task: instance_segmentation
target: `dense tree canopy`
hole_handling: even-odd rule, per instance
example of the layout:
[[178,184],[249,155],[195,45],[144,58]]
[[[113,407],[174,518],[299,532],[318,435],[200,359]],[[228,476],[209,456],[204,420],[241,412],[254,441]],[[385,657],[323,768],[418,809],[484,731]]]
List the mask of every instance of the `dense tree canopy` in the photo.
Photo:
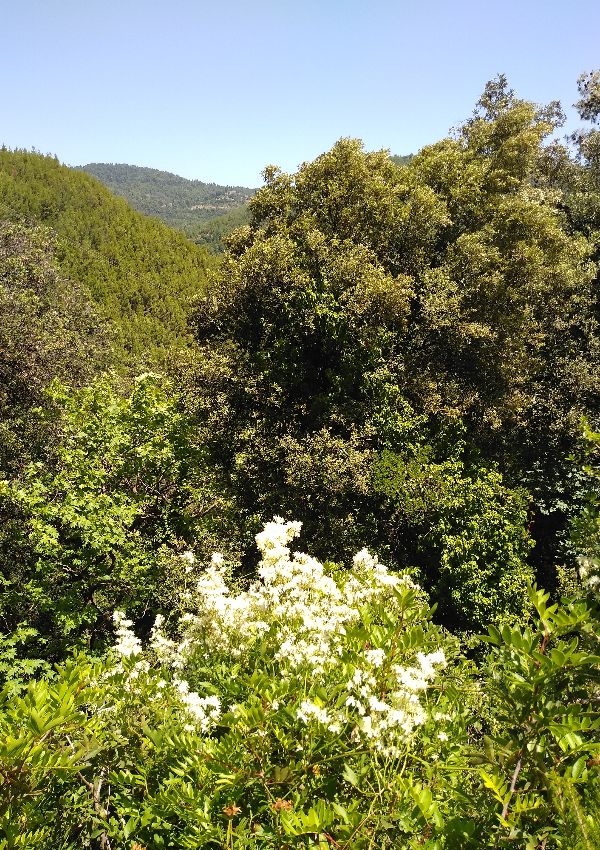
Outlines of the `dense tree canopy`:
[[17,467],[30,455],[31,445],[40,443],[39,423],[31,410],[44,404],[44,388],[55,378],[67,379],[74,385],[81,384],[110,364],[110,330],[83,287],[65,277],[58,269],[56,239],[47,228],[0,221],[0,470]]
[[[443,557],[439,545],[423,553],[438,537],[440,494],[436,466],[458,460],[463,491],[494,474],[494,463],[505,479],[500,488],[529,486],[536,516],[550,509],[556,527],[565,524],[555,507],[574,496],[565,480],[566,458],[579,436],[581,415],[595,413],[598,395],[598,361],[594,245],[588,234],[570,227],[556,190],[543,182],[548,153],[544,143],[560,119],[556,105],[543,109],[515,98],[502,78],[488,85],[473,116],[453,137],[427,147],[405,165],[392,162],[386,152],[366,153],[359,142],[345,139],[291,176],[271,167],[265,171],[266,184],[251,201],[252,223],[233,234],[219,279],[196,310],[197,338],[204,347],[204,361],[195,382],[226,399],[213,440],[216,457],[230,468],[243,502],[266,512],[277,504],[303,504],[301,517],[310,531],[329,529],[324,538],[350,550],[366,533],[402,563],[420,565],[434,586],[431,562]],[[423,480],[422,495],[429,509],[400,511],[383,498],[375,473],[386,451],[395,457],[398,499],[404,505]],[[511,555],[478,553],[476,563],[494,557],[510,564]],[[538,569],[547,556],[537,547]],[[485,539],[485,521],[477,531]]]

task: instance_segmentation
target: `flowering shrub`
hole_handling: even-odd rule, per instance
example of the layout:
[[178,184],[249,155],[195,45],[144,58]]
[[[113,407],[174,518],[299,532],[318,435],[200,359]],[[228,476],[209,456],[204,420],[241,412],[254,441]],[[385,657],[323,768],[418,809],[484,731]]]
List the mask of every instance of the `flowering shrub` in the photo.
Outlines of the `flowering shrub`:
[[[289,550],[300,526],[277,518],[256,537],[261,554],[256,579],[241,588],[228,580],[226,561],[217,555],[203,571],[188,552],[182,556],[196,583],[185,599],[188,610],[175,625],[158,617],[145,648],[123,611],[114,612],[116,644],[104,661],[91,663],[83,657],[57,670],[54,679],[31,683],[24,697],[12,699],[7,688],[0,703],[0,850],[30,847],[177,850],[308,847],[353,850],[392,848],[476,850],[509,845],[519,848],[592,848],[597,837],[594,795],[600,758],[597,672],[598,658],[577,642],[580,633],[589,643],[597,623],[583,604],[561,610],[537,590],[529,594],[538,616],[528,629],[490,628],[490,663],[478,670],[459,656],[456,642],[431,623],[424,595],[408,576],[393,575],[365,550],[356,555],[351,573]],[[564,843],[574,834],[579,844]]]
[[[437,727],[431,751],[437,760],[449,737],[439,723],[452,720],[452,699],[439,686],[439,677],[456,648],[431,622],[425,597],[409,576],[394,575],[364,549],[354,557],[352,571],[324,565],[304,553],[291,553],[290,544],[300,531],[300,523],[275,518],[255,537],[261,556],[256,579],[243,588],[233,591],[224,559],[217,553],[186,596],[187,611],[181,618],[176,639],[166,634],[164,618],[158,617],[145,652],[123,612],[115,612],[117,665],[110,678],[123,677],[132,699],[151,693],[154,706],[163,700],[178,713],[181,736],[189,736],[188,772],[201,771],[212,815],[203,828],[227,811],[236,822],[237,839],[249,828],[256,846],[281,846],[281,840],[323,841],[330,830],[356,847],[367,846],[377,832],[375,810],[360,811],[356,790],[390,808],[399,795],[409,798],[411,811],[421,791],[403,783],[401,765],[419,745],[416,734],[428,724]],[[378,774],[394,767],[395,780],[389,788],[376,790]],[[187,847],[180,824],[173,847]],[[192,555],[184,553],[189,571],[196,567]],[[397,816],[390,810],[390,827]]]
[[[181,641],[168,641],[160,629],[161,620],[154,627],[151,644],[160,660],[176,670],[204,669],[212,661],[234,659],[244,668],[252,665],[252,657],[260,655],[262,672],[272,672],[289,690],[288,702],[301,724],[323,726],[336,735],[347,733],[354,744],[367,743],[386,755],[397,756],[413,730],[426,719],[420,697],[446,663],[444,651],[438,647],[426,653],[419,648],[434,642],[433,632],[426,640],[422,626],[427,610],[422,597],[409,577],[393,575],[364,549],[354,557],[353,571],[330,575],[319,561],[299,552],[292,555],[287,544],[300,532],[300,524],[276,518],[255,538],[262,556],[257,579],[247,589],[232,595],[226,580],[226,569],[219,555],[214,555],[212,565],[200,576],[189,602],[192,611],[183,617]],[[119,615],[118,650],[127,656],[139,648],[134,635],[122,629],[124,620]],[[185,704],[206,724],[205,702],[179,684]],[[332,685],[337,696],[334,704],[318,695],[320,688],[330,693]],[[214,723],[218,719],[217,704],[212,702]]]

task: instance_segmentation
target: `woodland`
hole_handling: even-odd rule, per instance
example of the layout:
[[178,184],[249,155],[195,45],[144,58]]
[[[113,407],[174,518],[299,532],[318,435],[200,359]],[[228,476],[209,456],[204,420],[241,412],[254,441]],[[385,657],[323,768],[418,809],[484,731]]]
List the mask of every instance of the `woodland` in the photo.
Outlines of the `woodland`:
[[538,106],[515,95],[502,75],[488,83],[471,116],[449,136],[406,158],[370,150],[348,137],[292,174],[267,165],[262,188],[211,231],[226,244],[219,257],[156,218],[144,216],[89,174],[31,150],[0,150],[0,850],[217,850],[316,848],[320,850],[598,850],[600,843],[600,71],[578,78],[580,129],[565,138],[560,103]]
[[125,164],[91,163],[80,168],[99,180],[115,194],[126,199],[132,207],[148,216],[155,216],[173,228],[180,230],[196,243],[204,245],[216,253],[222,252],[223,247],[218,238],[227,230],[249,221],[245,206],[256,190],[243,187],[224,186],[204,183],[198,180],[189,180],[167,172]]

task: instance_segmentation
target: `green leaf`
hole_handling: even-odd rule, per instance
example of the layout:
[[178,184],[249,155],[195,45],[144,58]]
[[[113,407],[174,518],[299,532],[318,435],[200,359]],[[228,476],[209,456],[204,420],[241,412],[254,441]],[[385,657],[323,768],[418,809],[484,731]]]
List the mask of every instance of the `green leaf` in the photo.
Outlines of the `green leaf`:
[[360,781],[358,776],[347,762],[344,766],[342,773],[342,778],[351,785],[355,787],[359,787]]

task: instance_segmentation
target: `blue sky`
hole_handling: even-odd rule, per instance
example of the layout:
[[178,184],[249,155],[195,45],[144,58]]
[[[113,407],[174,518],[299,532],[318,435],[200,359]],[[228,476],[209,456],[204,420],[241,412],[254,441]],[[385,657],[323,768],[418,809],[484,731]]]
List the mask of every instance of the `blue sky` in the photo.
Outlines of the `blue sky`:
[[325,151],[341,136],[361,137],[368,149],[390,148],[394,153],[410,153],[439,138],[470,115],[487,79],[503,71],[519,96],[540,103],[559,98],[565,107],[577,100],[576,80],[581,72],[600,67],[600,2],[596,0],[448,0],[372,0],[368,3],[351,0],[219,0],[14,0],[2,0],[0,12],[0,69],[2,76],[0,143],[56,154],[64,163],[125,162],[168,170],[187,177],[227,184],[260,185],[263,166],[272,162],[289,171]]

